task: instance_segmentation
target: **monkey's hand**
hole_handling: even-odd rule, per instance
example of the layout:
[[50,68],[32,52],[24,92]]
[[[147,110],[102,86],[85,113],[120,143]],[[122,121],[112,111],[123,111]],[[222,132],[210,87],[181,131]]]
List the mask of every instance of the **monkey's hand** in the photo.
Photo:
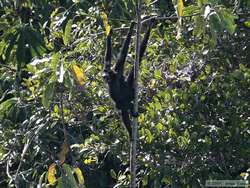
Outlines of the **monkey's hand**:
[[139,112],[133,112],[132,110],[131,115],[131,116],[136,118],[139,117]]

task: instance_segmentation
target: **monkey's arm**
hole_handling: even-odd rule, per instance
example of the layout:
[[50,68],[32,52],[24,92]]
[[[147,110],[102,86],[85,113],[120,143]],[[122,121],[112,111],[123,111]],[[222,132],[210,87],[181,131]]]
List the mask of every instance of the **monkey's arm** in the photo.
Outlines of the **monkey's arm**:
[[146,50],[148,41],[149,39],[152,26],[152,25],[151,23],[145,34],[140,46],[139,62],[140,63],[144,54]]
[[126,60],[126,56],[127,56],[130,43],[132,34],[133,33],[133,29],[135,24],[135,22],[132,22],[130,26],[130,28],[126,38],[124,42],[121,50],[118,56],[117,64],[115,66],[115,70],[118,74],[122,75],[124,70],[124,64]]
[[[140,64],[142,59],[142,58],[146,50],[148,41],[149,39],[152,26],[152,23],[151,23],[145,34],[140,46],[139,62]],[[133,85],[134,75],[134,65],[130,72],[128,76],[127,80],[129,84],[130,85],[132,86]]]

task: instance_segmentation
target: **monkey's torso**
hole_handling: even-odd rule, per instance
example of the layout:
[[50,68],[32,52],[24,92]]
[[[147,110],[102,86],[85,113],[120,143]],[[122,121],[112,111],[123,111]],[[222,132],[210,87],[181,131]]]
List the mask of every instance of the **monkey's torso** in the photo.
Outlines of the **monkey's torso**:
[[117,109],[122,110],[131,110],[132,106],[132,102],[134,97],[134,90],[132,87],[124,77],[123,75],[118,75],[113,71],[109,73],[110,79],[109,77],[107,82],[109,87],[109,92],[110,96],[115,103]]

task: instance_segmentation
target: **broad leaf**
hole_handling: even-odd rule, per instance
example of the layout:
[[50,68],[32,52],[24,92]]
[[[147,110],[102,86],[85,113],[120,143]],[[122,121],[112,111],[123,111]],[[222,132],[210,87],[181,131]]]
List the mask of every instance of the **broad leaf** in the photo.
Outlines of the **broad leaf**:
[[77,188],[78,186],[76,181],[72,173],[72,169],[69,165],[65,164],[64,163],[63,168],[65,172],[65,174],[63,174],[62,179],[63,184],[62,187],[73,188]]
[[236,16],[235,16],[227,11],[226,9],[219,9],[217,12],[221,20],[221,22],[226,30],[231,34],[233,34],[236,28],[236,25],[234,20],[238,17]]
[[42,103],[44,106],[44,107],[48,108],[50,104],[52,99],[53,99],[54,93],[54,89],[55,83],[53,82],[51,83],[49,83],[45,85],[42,97]]
[[55,184],[57,180],[55,174],[56,176],[56,164],[54,163],[50,165],[48,171],[48,181],[50,185],[54,185]]
[[183,0],[177,0],[177,12],[179,17],[183,16],[183,12],[184,8]]
[[74,76],[80,86],[83,86],[86,80],[86,77],[83,71],[80,67],[75,64],[72,65],[72,71],[73,69]]
[[63,37],[64,44],[67,45],[68,45],[71,39],[71,33],[73,21],[71,18],[67,23],[65,29]]
[[79,169],[81,168],[76,167],[78,168],[74,168],[74,170],[77,176],[78,180],[78,181],[81,186],[84,185],[84,177],[81,170]]
[[9,114],[9,112],[16,103],[17,103],[18,99],[16,98],[13,98],[9,99],[0,104],[0,118],[3,118],[8,112]]

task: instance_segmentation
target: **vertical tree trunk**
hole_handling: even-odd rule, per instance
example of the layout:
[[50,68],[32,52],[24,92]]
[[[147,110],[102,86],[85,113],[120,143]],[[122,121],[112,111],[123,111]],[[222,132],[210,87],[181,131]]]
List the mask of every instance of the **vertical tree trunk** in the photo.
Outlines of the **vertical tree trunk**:
[[[136,60],[134,63],[134,68],[135,66],[134,73],[134,87],[135,91],[134,102],[134,112],[138,112],[138,88],[139,68],[140,44],[141,38],[140,40],[141,22],[141,4],[142,4],[141,0],[138,0],[137,3],[137,9],[136,7],[137,15],[137,21],[136,47]],[[136,165],[137,145],[137,136],[138,124],[137,117],[133,117],[132,130],[132,137],[130,149],[130,164],[131,178],[131,182],[130,187],[132,188],[136,188]]]

